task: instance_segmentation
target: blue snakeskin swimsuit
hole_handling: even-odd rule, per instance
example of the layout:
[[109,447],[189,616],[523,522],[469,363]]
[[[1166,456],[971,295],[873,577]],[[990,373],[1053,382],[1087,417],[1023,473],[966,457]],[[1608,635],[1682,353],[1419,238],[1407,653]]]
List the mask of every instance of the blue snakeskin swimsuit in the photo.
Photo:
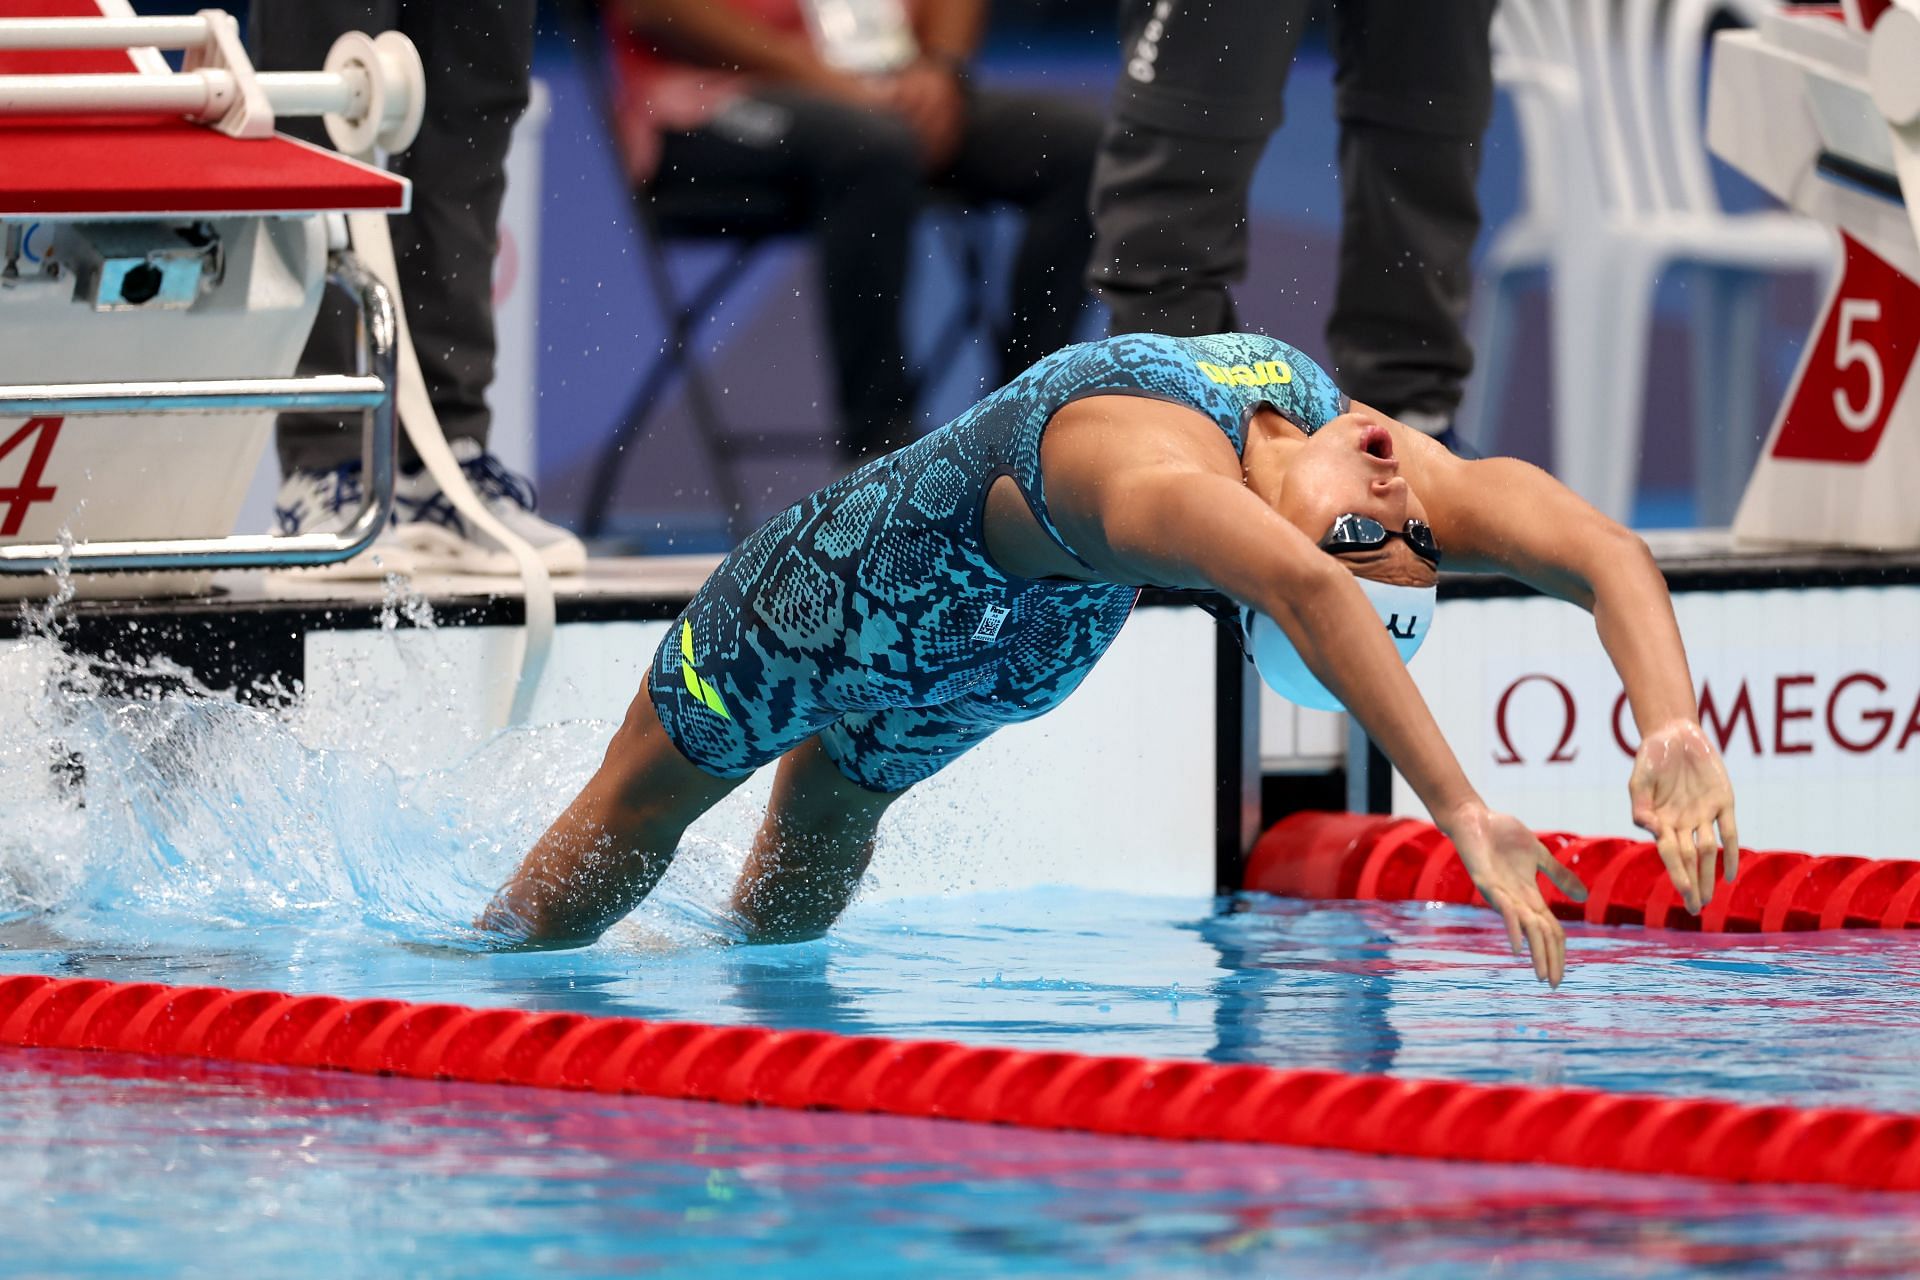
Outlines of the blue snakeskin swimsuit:
[[1240,452],[1253,410],[1267,403],[1309,433],[1346,410],[1347,400],[1316,364],[1277,339],[1240,334],[1185,339],[1137,334],[1072,346],[1050,355],[944,428],[872,462],[773,517],[724,559],[678,619],[653,660],[647,687],[668,736],[692,763],[716,777],[742,777],[816,734],[843,773],[862,788],[894,793],[930,776],[1004,725],[1032,719],[1064,701],[1115,639],[1139,594],[1135,586],[1015,577],[997,567],[985,549],[984,514],[988,492],[999,476],[1012,476],[1041,527],[1078,561],[1049,516],[1040,463],[1041,433],[1056,411],[1093,395],[1136,395],[1191,407],[1212,419]]

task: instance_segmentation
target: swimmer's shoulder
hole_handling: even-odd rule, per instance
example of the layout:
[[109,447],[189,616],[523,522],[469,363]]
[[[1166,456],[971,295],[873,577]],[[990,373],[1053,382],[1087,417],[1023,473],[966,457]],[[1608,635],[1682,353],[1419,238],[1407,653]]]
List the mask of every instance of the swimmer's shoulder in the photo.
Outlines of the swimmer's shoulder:
[[1205,374],[1208,351],[1194,346],[1194,340],[1156,333],[1130,333],[1062,347],[1034,364],[999,393],[1054,410],[1078,399],[1107,392],[1149,394],[1209,410],[1223,388]]
[[1278,372],[1263,367],[1277,365],[1287,374],[1331,383],[1330,377],[1314,360],[1298,348],[1282,339],[1258,333],[1234,332],[1211,335],[1202,335],[1180,340],[1196,359],[1205,361],[1212,370],[1253,370],[1256,376],[1280,376]]
[[1310,357],[1286,341],[1263,334],[1231,333],[1186,339],[1193,349],[1204,354],[1198,366],[1207,379],[1238,389],[1238,394],[1269,405],[1309,433],[1348,410],[1350,402],[1329,373]]
[[1202,386],[1262,386],[1298,378],[1310,386],[1332,388],[1332,379],[1315,361],[1289,342],[1263,334],[1240,332],[1187,336],[1143,332],[1119,335],[1062,349],[1042,364],[1058,359],[1062,369],[1076,369],[1089,374],[1112,370],[1190,380]]
[[1072,344],[1060,348],[1033,364],[1021,378],[1037,375],[1097,377],[1114,370],[1135,370],[1145,366],[1189,367],[1196,355],[1205,356],[1192,345],[1198,340],[1150,332],[1135,332]]
[[1150,396],[1193,407],[1235,435],[1251,403],[1267,402],[1309,431],[1345,411],[1347,401],[1330,378],[1315,362],[1288,343],[1265,335],[1240,333],[1183,337],[1154,333],[1130,333],[1061,348],[1040,361],[990,400],[1012,400],[1053,412],[1076,400],[1109,392]]

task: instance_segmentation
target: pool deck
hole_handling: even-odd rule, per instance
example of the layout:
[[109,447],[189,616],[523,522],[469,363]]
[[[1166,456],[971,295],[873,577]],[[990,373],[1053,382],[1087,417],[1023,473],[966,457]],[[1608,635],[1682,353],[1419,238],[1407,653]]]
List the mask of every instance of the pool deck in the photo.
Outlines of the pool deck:
[[[1920,548],[1892,551],[1877,551],[1736,542],[1729,529],[1644,531],[1642,535],[1658,561],[1673,591],[1730,591],[1847,586],[1888,586],[1920,583]],[[1532,588],[1496,574],[1441,574],[1441,597],[1482,597],[1533,594]]]
[[[519,622],[520,581],[512,576],[422,575],[408,580],[404,594],[380,581],[344,582],[302,572],[235,571],[215,575],[211,590],[199,596],[116,599],[88,594],[64,607],[74,617],[143,617],[255,612],[294,620],[321,611],[330,627],[374,624],[382,611],[403,595],[431,602],[442,625],[513,625]],[[1920,550],[1868,551],[1736,544],[1726,530],[1675,530],[1644,533],[1674,591],[1920,584]],[[721,558],[716,554],[595,558],[582,575],[552,579],[562,622],[671,617],[695,592]],[[1524,584],[1487,574],[1442,574],[1443,596],[1476,597],[1531,593]],[[21,634],[22,621],[15,611],[0,612],[0,640]],[[87,583],[97,593],[100,581]]]
[[[425,601],[438,627],[515,627],[523,622],[520,581],[513,576],[421,575],[400,583],[331,580],[305,571],[218,573],[204,595],[116,599],[99,596],[111,579],[97,576],[81,582],[82,596],[60,607],[61,636],[71,649],[132,659],[153,654],[181,661],[213,686],[240,689],[300,670],[304,637],[311,632],[369,630],[411,625],[415,602]],[[1877,552],[1735,545],[1727,530],[1649,532],[1646,536],[1675,592],[1739,592],[1782,588],[1881,587],[1920,584],[1920,551]],[[582,575],[553,578],[558,620],[562,625],[671,620],[695,593],[721,557],[715,554],[595,558]],[[1442,574],[1442,598],[1475,599],[1534,594],[1525,584],[1493,575]],[[0,609],[0,643],[41,627],[24,609]],[[1182,604],[1187,598],[1148,591],[1144,604]]]

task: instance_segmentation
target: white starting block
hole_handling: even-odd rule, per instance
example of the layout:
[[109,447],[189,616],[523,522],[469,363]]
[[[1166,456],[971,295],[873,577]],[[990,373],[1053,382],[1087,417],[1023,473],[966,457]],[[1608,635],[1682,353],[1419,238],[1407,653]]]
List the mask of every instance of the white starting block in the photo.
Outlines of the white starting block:
[[1816,324],[1736,517],[1734,532],[1743,541],[1868,548],[1920,548],[1920,505],[1912,489],[1920,468],[1920,379],[1912,376],[1920,335],[1920,0],[1849,0],[1846,5],[1778,10],[1754,30],[1720,33],[1715,46],[1707,133],[1713,150],[1783,202],[1840,230],[1845,248],[1844,268]]
[[[344,36],[320,73],[254,73],[230,17],[215,10],[184,18],[136,18],[123,0],[0,0],[0,596],[46,595],[46,571],[116,571],[102,595],[198,592],[213,568],[314,564],[347,558],[369,543],[388,517],[393,484],[396,321],[387,291],[329,236],[326,214],[407,209],[410,184],[373,166],[273,134],[275,115],[324,115],[336,143],[355,152],[404,147],[418,128],[425,95],[419,59],[403,36]],[[344,533],[297,537],[231,536],[276,410],[358,410],[365,418],[366,500]],[[329,276],[357,300],[362,320],[362,367],[320,378],[291,378]],[[171,71],[159,49],[186,50],[183,71]]]

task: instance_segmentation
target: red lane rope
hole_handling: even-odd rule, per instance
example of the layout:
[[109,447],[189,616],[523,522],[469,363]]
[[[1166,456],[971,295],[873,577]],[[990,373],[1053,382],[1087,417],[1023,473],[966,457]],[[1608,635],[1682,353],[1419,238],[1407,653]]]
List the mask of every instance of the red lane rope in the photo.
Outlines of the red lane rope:
[[1556,1165],[1752,1182],[1829,1184],[1862,1189],[1920,1190],[1920,1116],[1514,1086],[966,1046],[947,1043],[468,1007],[20,975],[0,980],[0,1045],[120,1052],[800,1109],[903,1115],[1130,1136],[1262,1143],[1425,1158]]
[[[1742,851],[1736,883],[1716,885],[1713,899],[1698,917],[1688,913],[1673,888],[1655,847],[1651,842],[1545,833],[1540,838],[1557,859],[1580,874],[1590,893],[1585,904],[1574,903],[1542,877],[1541,889],[1554,913],[1565,920],[1721,933],[1739,933],[1849,929],[1920,929],[1920,861]],[[1435,826],[1411,819],[1342,813],[1298,813],[1275,825],[1254,845],[1244,887],[1293,898],[1444,902],[1484,906],[1449,841]]]

